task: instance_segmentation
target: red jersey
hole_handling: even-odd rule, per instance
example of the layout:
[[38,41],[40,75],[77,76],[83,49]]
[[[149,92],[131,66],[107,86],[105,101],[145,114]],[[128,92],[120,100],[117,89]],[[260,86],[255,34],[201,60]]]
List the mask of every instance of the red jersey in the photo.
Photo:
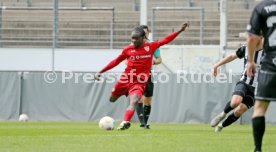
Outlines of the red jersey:
[[125,47],[120,55],[101,70],[100,73],[102,73],[111,69],[116,66],[121,62],[127,59],[127,66],[124,72],[126,74],[132,73],[137,76],[138,75],[140,75],[142,79],[147,79],[149,75],[152,64],[152,60],[155,50],[161,46],[166,44],[172,41],[178,35],[177,32],[175,32],[168,35],[164,38],[158,41],[154,42],[147,42],[143,43],[140,47],[136,48],[135,49],[133,45],[132,44]]

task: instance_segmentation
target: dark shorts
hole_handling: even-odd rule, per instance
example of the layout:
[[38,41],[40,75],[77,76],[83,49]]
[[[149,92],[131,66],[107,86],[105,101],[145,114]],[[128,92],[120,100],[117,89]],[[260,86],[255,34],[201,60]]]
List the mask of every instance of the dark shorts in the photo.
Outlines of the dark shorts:
[[255,89],[254,87],[249,85],[242,81],[241,81],[237,82],[237,83],[235,87],[235,91],[234,89],[233,95],[238,95],[243,97],[242,103],[246,105],[248,109],[249,109],[253,106],[255,102],[254,93],[254,89]]
[[260,69],[258,76],[258,81],[255,94],[255,98],[259,100],[270,101],[276,101],[276,72],[272,72],[261,70]]
[[266,52],[264,57],[262,61],[261,69],[258,74],[258,82],[256,87],[255,98],[262,101],[276,101],[276,51],[272,50],[274,51]]
[[146,97],[152,97],[153,96],[154,84],[152,81],[152,76],[150,76],[147,82],[145,90],[143,95]]

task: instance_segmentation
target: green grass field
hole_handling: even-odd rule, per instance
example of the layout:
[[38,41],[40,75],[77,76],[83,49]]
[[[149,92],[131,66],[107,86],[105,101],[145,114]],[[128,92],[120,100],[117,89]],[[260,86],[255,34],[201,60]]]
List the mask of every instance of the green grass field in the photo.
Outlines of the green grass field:
[[[250,125],[233,125],[225,129],[220,133],[214,133],[213,129],[208,125],[194,124],[196,125],[184,124],[151,124],[152,129],[148,130],[141,129],[137,123],[133,123],[131,129],[124,131],[119,131],[115,130],[111,131],[99,130],[97,123],[87,123],[33,122],[24,123],[20,122],[0,122],[0,152],[253,152],[253,146],[252,129]],[[276,126],[267,126],[263,146],[263,151],[268,152],[276,152],[276,147],[275,141],[276,139]]]

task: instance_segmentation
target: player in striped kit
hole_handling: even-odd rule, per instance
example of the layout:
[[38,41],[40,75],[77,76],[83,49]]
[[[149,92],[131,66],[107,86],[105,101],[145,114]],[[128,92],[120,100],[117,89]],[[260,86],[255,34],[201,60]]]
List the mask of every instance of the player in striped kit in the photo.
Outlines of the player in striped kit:
[[[256,78],[252,77],[253,78],[247,77],[246,73],[247,53],[246,54],[247,47],[245,46],[240,46],[235,53],[227,56],[213,66],[212,73],[215,77],[217,74],[217,69],[218,67],[234,60],[238,58],[240,59],[244,58],[244,69],[242,73],[242,75],[240,79],[237,83],[231,99],[226,105],[223,111],[213,119],[212,118],[211,125],[213,127],[215,127],[215,132],[219,132],[225,127],[229,126],[240,118],[240,116],[253,106],[255,101],[254,96],[254,92],[255,88]],[[256,49],[255,60],[254,60],[257,65],[260,65],[261,60],[263,55],[262,46],[262,36],[260,36],[259,39],[259,43]],[[235,110],[222,122],[221,122],[227,115],[231,110]]]

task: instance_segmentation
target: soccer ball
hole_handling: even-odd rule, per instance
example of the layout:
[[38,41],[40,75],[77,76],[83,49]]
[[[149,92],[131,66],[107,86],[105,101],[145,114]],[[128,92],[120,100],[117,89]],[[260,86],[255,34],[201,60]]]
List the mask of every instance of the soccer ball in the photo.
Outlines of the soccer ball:
[[29,118],[27,114],[21,114],[19,117],[19,121],[22,122],[26,122],[30,119]]
[[108,116],[106,116],[102,118],[101,119],[99,122],[99,128],[103,129],[104,130],[113,130],[115,125],[115,120],[112,118]]

